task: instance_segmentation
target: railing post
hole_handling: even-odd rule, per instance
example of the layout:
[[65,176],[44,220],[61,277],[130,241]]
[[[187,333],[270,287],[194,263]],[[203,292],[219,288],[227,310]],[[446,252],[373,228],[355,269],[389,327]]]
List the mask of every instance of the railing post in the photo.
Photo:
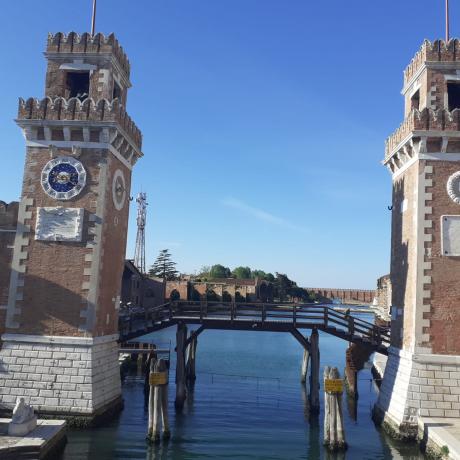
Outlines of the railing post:
[[293,319],[294,327],[296,327],[296,323],[297,311],[297,307],[294,303],[293,310]]
[[200,322],[202,322],[203,318],[203,301],[200,301]]
[[168,308],[169,306],[169,319],[171,320],[173,315],[172,304],[172,302],[170,302]]
[[326,305],[324,308],[324,327],[327,327],[328,325],[328,308]]
[[264,304],[262,304],[262,323],[264,323],[266,319],[266,305]]
[[354,334],[354,320],[353,316],[350,315],[348,319],[348,325],[349,333],[352,337]]

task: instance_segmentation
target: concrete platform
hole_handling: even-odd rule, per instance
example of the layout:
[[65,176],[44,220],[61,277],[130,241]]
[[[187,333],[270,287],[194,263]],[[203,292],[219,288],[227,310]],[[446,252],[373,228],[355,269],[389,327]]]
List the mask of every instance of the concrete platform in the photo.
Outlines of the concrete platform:
[[444,418],[422,417],[419,421],[419,427],[424,441],[428,450],[434,449],[440,451],[444,446],[447,447],[449,454],[444,458],[452,460],[460,460],[460,418]]
[[7,436],[8,424],[11,419],[5,418],[0,418],[0,457],[2,460],[37,459],[43,459],[66,444],[66,422],[62,420],[48,420],[38,419],[37,426],[31,433],[23,437]]

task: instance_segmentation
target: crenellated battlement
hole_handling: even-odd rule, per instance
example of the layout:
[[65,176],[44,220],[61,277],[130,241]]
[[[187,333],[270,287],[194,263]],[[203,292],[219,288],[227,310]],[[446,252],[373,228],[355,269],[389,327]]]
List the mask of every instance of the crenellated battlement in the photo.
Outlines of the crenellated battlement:
[[394,133],[386,139],[385,158],[386,160],[404,139],[409,136],[412,131],[460,131],[460,109],[456,109],[451,112],[445,109],[434,110],[429,108],[421,110],[413,109]]
[[442,40],[436,40],[432,42],[425,39],[421,47],[404,71],[404,83],[407,84],[413,76],[425,62],[451,62],[460,61],[460,40],[456,38],[448,41]]
[[118,123],[140,150],[142,145],[142,134],[117,99],[110,101],[103,99],[95,101],[91,98],[87,98],[82,102],[77,98],[64,99],[60,97],[53,99],[48,96],[43,99],[30,98],[26,100],[19,98],[18,120],[49,120],[90,121],[96,122],[105,121],[113,121]]
[[61,32],[55,34],[51,33],[48,34],[47,53],[85,53],[90,54],[111,53],[116,57],[122,68],[126,73],[129,78],[130,71],[130,64],[126,54],[113,33],[106,36],[102,33],[98,33],[93,36],[89,33],[79,34],[75,32],[70,32],[67,35]]

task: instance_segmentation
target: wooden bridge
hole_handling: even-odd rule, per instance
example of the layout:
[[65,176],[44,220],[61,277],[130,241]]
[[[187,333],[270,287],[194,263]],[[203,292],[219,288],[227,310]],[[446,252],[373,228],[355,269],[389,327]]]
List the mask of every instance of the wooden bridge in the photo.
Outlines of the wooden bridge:
[[[389,331],[352,315],[349,311],[336,311],[330,305],[273,303],[249,303],[194,301],[175,301],[141,312],[121,313],[119,323],[120,341],[122,342],[156,331],[177,325],[176,340],[176,393],[175,404],[177,411],[182,409],[187,396],[187,384],[193,384],[196,378],[195,370],[197,339],[200,333],[207,329],[250,331],[283,332],[291,333],[305,349],[302,368],[302,382],[306,381],[309,366],[311,362],[309,402],[311,412],[319,412],[319,373],[320,369],[319,336],[318,331],[320,330],[352,343],[364,345],[368,350],[386,354],[390,341]],[[301,333],[302,329],[312,329],[310,339]],[[198,325],[197,329],[188,334],[186,325]]]
[[[309,341],[298,329],[320,330],[352,343],[365,345],[373,350],[386,355],[390,340],[390,334],[388,330],[377,326],[343,311],[337,311],[329,305],[280,303],[235,303],[196,301],[176,301],[152,308],[145,312],[133,313],[126,315],[121,314],[119,322],[120,341],[123,342],[156,331],[179,324],[190,324],[200,326],[193,334],[197,337],[204,329],[241,330],[291,333],[305,349],[309,348]],[[192,338],[187,338],[187,346]]]

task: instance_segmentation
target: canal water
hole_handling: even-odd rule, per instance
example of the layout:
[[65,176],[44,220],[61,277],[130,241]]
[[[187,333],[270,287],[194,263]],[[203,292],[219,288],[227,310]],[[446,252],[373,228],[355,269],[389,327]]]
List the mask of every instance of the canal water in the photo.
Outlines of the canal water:
[[[199,335],[197,353],[197,379],[194,391],[190,393],[182,414],[176,415],[174,411],[174,352],[171,353],[171,375],[169,388],[170,416],[172,439],[166,444],[151,447],[146,443],[147,413],[144,407],[143,379],[135,374],[127,376],[123,386],[125,409],[106,426],[90,430],[70,430],[62,460],[144,459],[148,460],[171,459],[250,459],[255,460],[284,459],[332,460],[403,459],[411,460],[424,458],[416,446],[395,442],[375,427],[371,419],[371,409],[377,394],[369,367],[359,372],[359,397],[356,409],[350,406],[344,396],[345,431],[349,448],[345,455],[329,455],[322,446],[322,416],[316,421],[309,419],[307,399],[299,378],[303,349],[289,333],[208,331]],[[321,366],[330,365],[337,366],[343,375],[347,343],[328,334],[320,334]],[[174,349],[175,329],[171,328],[146,336],[159,346]]]

